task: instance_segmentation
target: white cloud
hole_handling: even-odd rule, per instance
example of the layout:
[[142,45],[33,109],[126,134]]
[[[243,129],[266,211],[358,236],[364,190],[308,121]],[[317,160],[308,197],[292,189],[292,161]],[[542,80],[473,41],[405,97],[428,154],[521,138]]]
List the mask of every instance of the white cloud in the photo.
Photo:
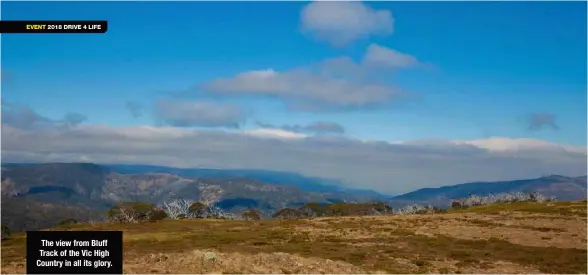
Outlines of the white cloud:
[[319,106],[328,108],[333,107],[345,108],[362,106],[389,100],[396,92],[395,88],[376,84],[354,82],[341,78],[326,77],[303,70],[294,70],[281,73],[271,70],[253,71],[243,73],[231,78],[218,79],[202,86],[207,90],[225,94],[258,95],[267,95],[278,96],[286,101],[293,102],[299,101],[303,105]]
[[376,10],[361,2],[353,1],[314,1],[303,8],[301,15],[301,19],[302,31],[318,40],[327,42],[336,46],[341,46],[356,40],[368,38],[373,35],[381,35],[383,36],[392,34],[394,25],[394,20],[390,11],[386,10]]
[[306,136],[282,130],[264,129],[245,131],[192,130],[184,128],[162,127],[118,127],[81,125],[75,128],[58,131],[43,129],[20,129],[4,124],[2,128],[2,157],[4,162],[25,161],[90,161],[102,163],[138,163],[187,167],[262,169],[300,172],[306,175],[340,179],[350,186],[375,189],[382,192],[401,193],[424,187],[435,187],[472,181],[488,181],[537,177],[546,174],[581,175],[586,173],[586,148],[555,144],[540,140],[499,138],[467,141],[447,141],[429,142],[409,141],[393,143],[382,141],[364,141],[337,136]]
[[280,129],[271,129],[263,128],[261,129],[256,129],[243,131],[243,133],[254,136],[261,137],[273,138],[284,139],[298,139],[307,137],[307,135]]
[[239,124],[245,120],[246,112],[236,105],[212,102],[200,101],[163,100],[162,100],[157,100],[154,107],[155,114],[158,120],[167,125],[179,127],[190,127],[194,126],[211,127],[239,127]]
[[322,121],[317,121],[312,123],[304,125],[297,124],[291,125],[275,125],[264,123],[256,123],[261,127],[265,128],[283,130],[296,133],[304,133],[327,134],[341,134],[345,133],[345,127],[342,125],[334,122]]
[[372,66],[378,66],[392,68],[400,68],[411,67],[419,65],[420,63],[416,58],[408,54],[402,53],[393,49],[385,47],[376,44],[372,44],[368,46],[368,47],[365,55],[363,61],[365,65]]
[[391,72],[391,70],[418,65],[418,60],[411,56],[373,43],[368,47],[362,62],[356,62],[348,57],[331,58],[306,67],[296,68],[282,72],[271,69],[255,70],[241,73],[231,77],[222,78],[201,84],[198,88],[211,93],[229,95],[245,95],[274,96],[280,98],[294,108],[317,111],[354,108],[373,107],[397,99],[400,94],[400,89],[388,83],[390,74],[385,74],[385,81],[378,80],[379,72]]

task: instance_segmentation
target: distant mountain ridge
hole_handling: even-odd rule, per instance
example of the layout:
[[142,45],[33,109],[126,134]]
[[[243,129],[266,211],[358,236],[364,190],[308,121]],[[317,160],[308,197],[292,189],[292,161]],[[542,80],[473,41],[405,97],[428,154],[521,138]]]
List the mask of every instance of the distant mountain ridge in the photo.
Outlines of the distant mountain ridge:
[[[196,178],[229,179],[245,178],[260,181],[271,184],[284,185],[291,185],[305,191],[314,192],[323,192],[348,194],[386,198],[391,196],[391,194],[384,194],[368,189],[344,188],[342,182],[338,180],[305,176],[297,173],[254,169],[220,169],[198,168],[180,168],[163,166],[149,165],[119,164],[95,164],[111,171],[122,174],[136,174],[159,173],[164,173],[177,175],[181,177]],[[40,165],[36,163],[9,163],[1,165],[3,167],[28,166]]]
[[[195,177],[205,173],[197,170],[186,170],[161,167],[148,167],[142,170],[135,167],[116,167],[86,163],[47,163],[43,164],[2,164],[2,221],[15,230],[24,229],[35,229],[35,220],[49,219],[47,215],[38,215],[37,211],[23,212],[23,204],[32,209],[40,209],[50,205],[54,210],[67,206],[72,209],[63,212],[71,214],[73,209],[88,209],[104,213],[109,207],[121,201],[140,201],[158,204],[171,199],[183,198],[195,201],[203,201],[217,205],[231,212],[239,213],[249,208],[255,208],[268,215],[284,207],[295,207],[311,201],[327,203],[347,201],[364,202],[377,200],[371,196],[341,192],[324,192],[303,190],[294,185],[273,182],[264,182],[254,178],[248,178],[232,173],[216,177]],[[51,219],[58,219],[59,215],[52,214]],[[75,217],[84,217],[80,212]]]
[[587,186],[587,176],[573,177],[569,177],[558,175],[552,175],[533,179],[493,182],[473,182],[435,188],[424,188],[411,192],[393,197],[389,200],[391,204],[424,203],[429,203],[435,205],[447,205],[450,200],[467,197],[471,194],[485,196],[485,195],[509,192],[538,192],[546,196],[553,196],[560,200],[578,200],[586,198]]
[[539,192],[548,196],[555,196],[560,200],[574,200],[586,198],[586,176],[580,177],[551,176],[534,179],[494,182],[474,182],[436,188],[425,188],[390,198],[374,192],[341,188],[333,185],[336,181],[307,177],[294,173],[277,172],[258,170],[185,169],[159,166],[137,165],[101,165],[89,163],[46,163],[42,164],[2,164],[2,222],[15,230],[33,230],[53,225],[63,219],[74,218],[82,221],[103,215],[108,208],[120,201],[143,201],[157,204],[169,199],[181,198],[212,203],[234,213],[240,213],[249,208],[259,209],[265,216],[285,207],[297,207],[309,202],[325,203],[348,202],[387,202],[392,208],[410,204],[428,204],[446,207],[452,199],[462,198],[471,194],[482,195],[507,192]]
[[113,165],[104,165],[122,174],[161,173],[167,173],[174,174],[185,177],[212,178],[226,179],[233,178],[244,178],[253,179],[273,184],[295,186],[303,190],[313,192],[326,192],[352,194],[386,198],[388,196],[372,190],[348,188],[340,187],[344,184],[337,180],[305,176],[297,173],[265,170],[225,169],[189,168],[178,168],[162,166],[144,165],[126,165],[117,164]]

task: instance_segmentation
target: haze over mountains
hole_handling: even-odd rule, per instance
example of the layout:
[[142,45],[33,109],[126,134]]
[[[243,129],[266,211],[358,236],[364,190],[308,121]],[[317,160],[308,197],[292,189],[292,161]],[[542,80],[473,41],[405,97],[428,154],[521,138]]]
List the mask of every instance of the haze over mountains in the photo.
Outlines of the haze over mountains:
[[370,202],[383,201],[395,207],[414,203],[446,206],[452,199],[461,198],[471,194],[486,195],[492,193],[519,191],[528,192],[537,191],[548,196],[555,196],[562,201],[586,198],[586,176],[573,178],[562,176],[552,176],[535,179],[498,182],[476,182],[438,188],[426,188],[394,197],[366,190],[341,189],[334,180],[307,177],[293,173],[253,170],[178,169],[170,167],[135,165],[100,165],[88,163],[46,163],[42,164],[2,164],[2,223],[16,230],[36,229],[53,225],[67,218],[84,220],[100,218],[109,207],[120,201],[143,201],[157,204],[173,198],[185,198],[215,204],[229,211],[239,213],[249,208],[260,209],[263,214],[268,215],[284,207],[296,207],[308,202],[332,203],[337,202]]
[[342,193],[360,195],[358,194],[380,197],[390,197],[390,194],[382,194],[372,190],[364,189],[355,189],[341,187],[344,185],[340,180],[303,176],[297,173],[285,172],[280,172],[265,170],[252,170],[242,169],[238,170],[224,169],[185,168],[179,168],[149,165],[127,165],[119,164],[117,165],[105,165],[118,173],[125,174],[158,173],[166,173],[173,174],[184,177],[209,178],[217,178],[221,179],[234,178],[244,178],[253,179],[269,183],[274,183],[282,185],[293,185],[306,191]]

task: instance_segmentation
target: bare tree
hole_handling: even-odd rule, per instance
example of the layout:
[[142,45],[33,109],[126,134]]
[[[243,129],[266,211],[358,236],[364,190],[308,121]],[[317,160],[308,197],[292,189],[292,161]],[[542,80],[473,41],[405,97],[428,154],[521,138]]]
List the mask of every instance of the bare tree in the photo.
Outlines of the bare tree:
[[419,214],[432,213],[434,210],[433,206],[429,205],[425,206],[416,204],[412,205],[410,205],[400,208],[398,208],[394,209],[393,213],[396,214],[404,215]]
[[228,212],[221,208],[215,205],[208,205],[207,208],[207,213],[208,213],[207,217],[210,218],[225,219],[236,220],[240,219],[240,217],[232,213]]
[[121,207],[120,210],[119,220],[120,222],[131,223],[138,223],[136,212],[132,210],[126,209],[123,207]]
[[218,201],[221,196],[223,192],[223,191],[219,186],[213,185],[205,185],[200,187],[201,194],[200,195],[199,201],[206,205],[211,205]]
[[194,218],[194,214],[190,212],[190,207],[193,203],[193,200],[186,199],[180,198],[182,199],[173,199],[165,201],[159,205],[159,208],[163,210],[167,215],[168,219]]

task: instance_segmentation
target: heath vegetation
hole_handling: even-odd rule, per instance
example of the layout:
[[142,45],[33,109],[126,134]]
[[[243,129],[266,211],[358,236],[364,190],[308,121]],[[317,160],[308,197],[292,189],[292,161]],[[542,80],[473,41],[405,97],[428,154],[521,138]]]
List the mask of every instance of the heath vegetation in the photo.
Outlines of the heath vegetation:
[[[252,208],[239,215],[228,214],[216,208],[198,202],[180,201],[158,206],[140,203],[121,203],[109,211],[110,221],[90,224],[70,223],[48,230],[120,230],[124,232],[125,273],[446,273],[586,273],[586,202],[527,201],[513,201],[494,204],[494,200],[483,200],[487,204],[461,205],[446,209],[412,206],[396,210],[381,204],[307,204],[297,208],[287,208],[277,211],[272,217],[263,217]],[[2,273],[25,273],[25,235],[17,232],[2,242]]]

